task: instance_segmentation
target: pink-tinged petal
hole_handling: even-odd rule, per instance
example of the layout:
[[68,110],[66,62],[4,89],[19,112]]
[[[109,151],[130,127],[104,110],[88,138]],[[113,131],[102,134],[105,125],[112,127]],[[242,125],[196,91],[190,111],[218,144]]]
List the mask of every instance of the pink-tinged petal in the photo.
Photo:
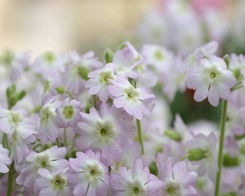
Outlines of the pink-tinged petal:
[[132,179],[133,173],[132,175],[132,170],[129,170],[125,167],[121,167],[119,170],[120,175],[127,181],[132,181],[133,177]]
[[65,157],[67,150],[65,147],[62,147],[58,148],[57,146],[53,146],[55,147],[52,147],[45,152],[50,153],[50,157],[54,160],[55,159],[60,159],[65,158]]
[[202,85],[203,81],[201,80],[200,79],[197,75],[193,75],[189,77],[186,82],[186,86],[191,89],[197,89]]
[[133,169],[133,177],[136,179],[141,179],[146,182],[149,177],[150,174],[149,171],[148,167],[145,167],[145,169],[142,161],[143,160],[137,159],[134,164]]
[[157,167],[159,172],[160,180],[161,178],[164,182],[165,179],[172,178],[172,160],[171,158],[167,158],[164,154],[158,154],[157,159]]
[[52,175],[50,174],[49,170],[41,168],[39,169],[38,170],[38,174],[42,177],[48,179],[52,179]]
[[201,86],[195,91],[194,98],[197,102],[201,102],[202,101],[207,97],[208,93],[208,85],[204,84]]
[[115,190],[124,190],[126,186],[127,182],[121,175],[117,174],[112,174],[111,179],[111,185],[114,191]]
[[85,183],[80,183],[75,186],[73,192],[74,195],[76,196],[80,196],[86,193],[88,185],[88,183],[83,182]]
[[147,191],[152,193],[160,190],[163,186],[163,182],[159,180],[154,180],[150,181],[149,183],[147,183],[146,187],[147,185]]
[[58,193],[51,188],[47,187],[49,188],[42,189],[39,194],[39,196],[54,196],[58,194]]
[[88,92],[89,94],[93,95],[98,94],[99,90],[100,92],[101,86],[102,85],[98,85],[96,86],[95,86],[89,89]]
[[217,91],[217,89],[211,88],[208,94],[208,101],[209,101],[211,105],[216,106],[219,104],[220,97]]
[[81,166],[80,160],[79,162],[77,158],[76,159],[72,158],[69,159],[70,166],[73,170],[77,172],[81,171],[82,167]]
[[198,194],[196,189],[192,186],[189,186],[184,189],[184,193],[183,194],[187,196],[196,196]]
[[113,101],[114,106],[117,108],[123,108],[125,104],[125,98],[123,97],[117,97],[119,98],[115,98]]
[[123,95],[123,91],[122,88],[118,88],[117,86],[113,85],[111,86],[109,86],[108,89],[109,92],[112,96],[117,97],[122,96]]
[[7,173],[9,171],[8,167],[4,164],[0,162],[0,173]]
[[102,102],[106,102],[108,98],[108,91],[106,86],[104,86],[100,89],[99,96],[99,97]]

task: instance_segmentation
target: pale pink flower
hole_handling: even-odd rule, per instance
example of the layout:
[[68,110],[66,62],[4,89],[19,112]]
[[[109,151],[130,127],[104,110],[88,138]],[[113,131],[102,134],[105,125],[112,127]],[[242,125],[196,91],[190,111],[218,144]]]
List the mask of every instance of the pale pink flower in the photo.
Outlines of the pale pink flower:
[[127,169],[126,167],[122,167],[119,169],[119,173],[116,173],[112,174],[111,179],[111,185],[114,192],[112,193],[116,196],[140,196],[155,195],[156,192],[162,187],[163,183],[155,176],[151,174],[150,175],[149,169],[148,167],[144,167],[143,162],[139,159],[137,159],[134,163],[134,165],[132,169]]
[[187,164],[185,161],[181,161],[174,163],[171,158],[166,157],[164,154],[158,154],[157,159],[157,166],[159,174],[159,178],[163,181],[163,186],[156,195],[163,196],[175,196],[179,195],[188,196],[196,196],[197,192],[195,188],[195,184],[197,175],[194,171],[189,171]]
[[56,110],[57,116],[57,122],[59,126],[59,127],[64,128],[71,127],[77,124],[77,122],[81,119],[80,110],[81,110],[80,106],[80,102],[77,101],[73,99],[74,100],[69,99],[65,99],[61,104]]
[[8,110],[1,108],[0,111],[0,130],[5,133],[7,134],[8,142],[9,146],[11,146],[10,157],[14,159],[17,163],[21,162],[25,156],[29,151],[29,149],[28,145],[33,142],[35,139],[34,133],[35,135],[37,132],[36,130],[35,119],[28,117],[27,117],[21,112],[20,111]]
[[203,99],[207,98],[211,105],[216,106],[218,105],[220,98],[223,99],[227,100],[230,96],[231,91],[230,89],[235,85],[236,81],[231,71],[227,69],[226,65],[223,59],[220,58],[215,56],[213,56],[207,59],[205,59],[205,58],[201,60],[201,65],[199,65],[194,68],[195,69],[191,75],[187,78],[187,87],[195,90],[194,99],[199,102],[205,100]]
[[49,170],[42,168],[38,171],[39,176],[35,181],[35,192],[37,192],[39,196],[65,196],[72,195],[72,189],[68,181],[68,178],[69,166],[67,162],[67,166],[61,169],[51,172]]
[[104,102],[106,102],[109,96],[108,87],[112,82],[115,78],[115,65],[111,63],[110,63],[101,68],[89,73],[88,75],[89,79],[85,84],[85,87],[89,89],[88,92],[89,94],[94,95],[98,95],[99,99]]
[[149,103],[155,96],[152,94],[147,93],[144,89],[139,88],[135,88],[127,79],[120,77],[117,81],[113,82],[113,85],[109,86],[109,90],[110,94],[114,97],[113,99],[113,103],[115,107],[119,108],[123,108],[127,113],[133,116],[137,119],[142,120],[144,115],[148,115],[150,114],[150,110],[147,106]]
[[19,174],[16,180],[17,184],[22,185],[28,188],[32,187],[35,180],[39,175],[38,172],[39,169],[44,168],[50,171],[53,171],[58,168],[63,169],[67,164],[67,160],[64,159],[66,154],[66,148],[63,147],[59,148],[56,146],[54,146],[44,151],[38,153],[33,151],[30,152],[25,158],[20,165],[15,166],[19,172]]
[[73,195],[77,196],[83,195],[94,196],[106,196],[107,194],[109,183],[108,169],[101,161],[101,156],[99,152],[95,153],[91,151],[87,151],[86,153],[81,152],[77,152],[77,158],[73,158],[69,159],[71,170],[72,168],[73,172],[71,175],[71,181],[74,185]]
[[[116,108],[112,107],[109,108],[106,104],[102,104],[100,110],[99,114],[95,108],[91,108],[89,114],[85,113],[81,113],[82,118],[80,123],[78,123],[78,127],[82,130],[78,132],[80,135],[76,142],[77,146],[81,149],[86,150],[90,149],[95,150],[101,150],[103,160],[106,164],[111,165],[113,161],[120,159],[122,153],[122,149],[119,143],[120,136],[124,132],[123,128],[120,124],[119,118],[124,117],[121,115],[117,115]],[[118,116],[118,118],[115,117]]]

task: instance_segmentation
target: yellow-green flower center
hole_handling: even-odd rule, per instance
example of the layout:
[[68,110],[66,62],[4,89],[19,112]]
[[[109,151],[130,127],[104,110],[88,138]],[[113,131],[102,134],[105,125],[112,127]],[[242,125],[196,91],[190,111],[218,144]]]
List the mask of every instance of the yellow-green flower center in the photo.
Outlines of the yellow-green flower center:
[[56,175],[51,181],[52,186],[55,191],[60,191],[64,190],[66,182],[64,178],[63,179],[61,175]]
[[163,51],[157,50],[156,50],[154,54],[155,59],[160,60],[158,61],[163,61],[164,60],[164,56],[162,52]]
[[114,79],[113,78],[112,72],[111,71],[108,71],[100,73],[100,82],[105,84],[109,84],[110,80]]
[[66,120],[67,119],[71,119],[74,115],[74,110],[72,106],[65,106],[63,109],[63,114]]

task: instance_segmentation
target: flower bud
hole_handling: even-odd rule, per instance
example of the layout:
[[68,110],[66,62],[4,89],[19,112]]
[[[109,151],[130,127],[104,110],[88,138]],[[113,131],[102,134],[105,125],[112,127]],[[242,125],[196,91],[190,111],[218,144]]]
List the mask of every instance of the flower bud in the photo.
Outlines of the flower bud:
[[191,161],[197,161],[201,160],[205,158],[207,158],[207,150],[205,150],[201,148],[193,148],[195,149],[190,149],[188,152],[188,159]]
[[105,63],[111,63],[113,59],[113,51],[109,48],[107,48],[104,53],[104,59]]
[[175,141],[180,142],[182,141],[182,137],[178,132],[171,130],[166,130],[164,133],[166,136]]
[[65,88],[62,86],[56,88],[57,93],[62,94],[66,93],[65,92]]
[[86,80],[90,79],[88,77],[88,73],[91,71],[86,67],[82,66],[79,66],[77,70],[78,74],[82,79]]

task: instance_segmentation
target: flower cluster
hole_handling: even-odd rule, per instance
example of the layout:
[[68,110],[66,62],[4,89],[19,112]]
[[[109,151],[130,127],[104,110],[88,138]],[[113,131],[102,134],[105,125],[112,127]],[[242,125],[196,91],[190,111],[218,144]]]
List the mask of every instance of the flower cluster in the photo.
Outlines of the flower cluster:
[[[223,176],[220,184],[222,195],[243,195],[245,184],[244,160],[245,148],[245,126],[244,122],[245,108],[245,56],[232,54],[221,58],[216,55],[217,43],[212,42],[198,48],[190,54],[185,56],[176,55],[170,50],[159,45],[147,44],[138,51],[128,42],[124,42],[114,51],[106,49],[103,60],[99,60],[91,51],[82,55],[75,52],[66,55],[47,52],[33,59],[30,53],[15,54],[9,51],[0,56],[1,73],[0,122],[0,167],[1,195],[16,195],[65,196],[70,195],[81,196],[155,196],[207,196],[217,188],[217,180],[222,167],[224,167]],[[223,125],[220,133],[215,123],[204,121],[186,125],[178,113],[172,121],[167,102],[172,102],[177,92],[185,92],[188,88],[194,90],[194,99],[198,102],[206,100],[213,106],[217,106],[221,99],[224,105],[221,125],[227,124],[225,135]],[[220,144],[218,137],[224,139]]]

